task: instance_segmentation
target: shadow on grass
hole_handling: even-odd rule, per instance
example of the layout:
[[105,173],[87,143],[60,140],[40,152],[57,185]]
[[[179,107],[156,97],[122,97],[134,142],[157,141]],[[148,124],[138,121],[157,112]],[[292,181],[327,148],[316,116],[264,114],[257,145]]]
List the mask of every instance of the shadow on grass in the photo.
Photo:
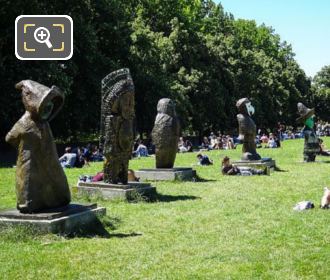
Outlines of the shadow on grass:
[[64,236],[70,239],[73,238],[103,238],[107,239],[112,238],[126,238],[140,236],[143,234],[134,232],[128,233],[112,233],[107,230],[116,230],[118,225],[121,221],[121,220],[117,218],[113,218],[108,216],[104,216],[97,219],[91,224],[87,225],[89,226],[84,228],[83,227],[77,232],[70,234]]
[[214,182],[217,180],[213,179],[206,179],[201,177],[197,175],[193,178],[193,182],[199,182],[197,183],[204,182]]
[[107,230],[103,223],[99,220],[95,220],[93,223],[85,226],[81,226],[78,231],[71,233],[64,233],[63,235],[67,238],[71,239],[72,238],[110,238],[110,234]]
[[315,160],[314,162],[310,161],[311,162],[301,161],[296,162],[296,163],[301,164],[329,164],[330,162],[330,160]]
[[164,202],[185,201],[186,200],[192,200],[201,199],[200,197],[187,195],[181,195],[175,196],[171,195],[167,195],[159,193],[157,193],[153,200],[148,201],[151,203]]
[[287,172],[289,171],[279,168],[281,167],[275,166],[274,169],[274,171],[279,172]]
[[316,163],[330,163],[330,160],[317,160]]
[[137,233],[133,232],[131,233],[127,233],[129,234],[123,233],[110,233],[109,238],[124,238],[131,237],[142,236],[142,234],[141,233]]
[[55,242],[59,240],[63,237],[67,239],[82,238],[103,238],[107,239],[114,238],[126,238],[140,236],[143,234],[134,232],[127,233],[123,233],[117,232],[112,234],[111,231],[117,229],[117,226],[120,221],[118,218],[112,218],[108,216],[103,217],[99,217],[91,223],[81,223],[78,229],[74,232],[60,232],[56,234],[51,234],[40,229],[29,225],[2,225],[0,228],[0,240],[15,243],[22,243],[34,241],[41,241],[45,238],[49,239],[49,238]]

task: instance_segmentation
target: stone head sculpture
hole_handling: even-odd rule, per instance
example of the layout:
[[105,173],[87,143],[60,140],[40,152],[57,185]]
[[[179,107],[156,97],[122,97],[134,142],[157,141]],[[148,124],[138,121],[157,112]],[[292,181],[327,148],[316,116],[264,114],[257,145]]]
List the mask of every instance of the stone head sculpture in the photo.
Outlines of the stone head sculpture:
[[312,129],[314,126],[314,120],[313,118],[315,114],[315,109],[313,108],[311,109],[305,106],[303,103],[299,102],[297,105],[298,110],[298,114],[300,115],[297,119],[298,122],[303,123],[307,126]]
[[134,109],[134,96],[135,94],[133,81],[131,77],[129,69],[125,68],[113,72],[106,76],[102,81],[101,123],[101,128],[100,147],[103,148],[106,160],[104,166],[104,182],[115,184],[120,183],[127,184],[128,163],[132,153],[133,137],[134,137],[133,128],[133,121],[135,116]]
[[303,123],[305,125],[302,132],[303,132],[305,140],[304,143],[304,150],[303,155],[305,163],[306,162],[311,162],[315,161],[316,156],[320,151],[320,145],[319,140],[314,130],[314,119],[313,119],[315,112],[314,108],[311,109],[307,107],[302,103],[298,103],[297,105],[299,117],[298,116],[297,120],[299,123]]
[[157,105],[157,113],[160,114],[166,114],[170,116],[175,117],[176,116],[175,105],[175,104],[171,99],[167,98],[163,98],[161,99],[160,99]]
[[239,127],[239,139],[243,142],[243,146],[242,150],[243,154],[242,156],[242,160],[257,160],[261,159],[260,155],[256,151],[255,136],[256,138],[256,125],[251,117],[254,113],[254,108],[248,98],[242,98],[237,101],[236,106],[239,112],[237,116]]
[[251,103],[251,101],[247,98],[242,98],[237,101],[236,106],[238,110],[241,114],[245,114],[251,116],[255,113],[255,110]]
[[176,115],[175,106],[174,102],[171,99],[165,98],[159,100],[157,107],[157,114],[154,126],[152,133],[152,139],[156,149],[156,168],[173,168],[176,155],[178,147],[178,143],[180,134],[180,125],[178,119]]
[[17,208],[23,213],[30,213],[42,211],[47,209],[65,206],[70,202],[70,192],[66,177],[58,159],[58,156],[48,121],[54,118],[61,108],[64,101],[64,95],[55,85],[50,88],[31,80],[24,80],[16,84],[16,89],[21,90],[23,104],[26,110],[25,114],[16,123],[6,137],[6,141],[18,149],[18,155],[16,171],[16,184]]

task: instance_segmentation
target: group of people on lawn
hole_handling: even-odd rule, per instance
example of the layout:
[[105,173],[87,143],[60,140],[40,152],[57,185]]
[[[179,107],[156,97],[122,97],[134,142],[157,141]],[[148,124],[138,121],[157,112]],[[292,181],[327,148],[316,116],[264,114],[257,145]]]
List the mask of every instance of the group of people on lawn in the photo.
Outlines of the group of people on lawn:
[[[91,145],[89,144],[85,147],[78,147],[73,149],[70,147],[65,147],[65,152],[59,159],[60,163],[63,168],[71,168],[75,167],[80,168],[84,166],[89,166],[89,161],[103,161],[103,155],[101,150],[95,145]],[[243,174],[247,175],[247,172],[240,170],[238,167],[231,165],[229,157],[225,157],[222,161],[222,174],[227,175],[239,175]],[[197,155],[198,164],[202,166],[213,165],[213,161],[205,154],[199,153]],[[148,156],[148,150],[141,140],[139,143],[135,151],[136,156]],[[251,175],[258,174],[262,173],[257,170],[251,170]],[[180,141],[183,141],[183,137],[180,137]],[[188,145],[190,141],[188,139]]]
[[60,163],[63,168],[71,168],[75,167],[80,168],[84,166],[89,166],[89,162],[94,161],[92,162],[99,161],[103,161],[103,155],[101,150],[95,145],[88,144],[86,147],[77,147],[72,149],[71,147],[67,147],[65,148],[65,152],[59,159]]

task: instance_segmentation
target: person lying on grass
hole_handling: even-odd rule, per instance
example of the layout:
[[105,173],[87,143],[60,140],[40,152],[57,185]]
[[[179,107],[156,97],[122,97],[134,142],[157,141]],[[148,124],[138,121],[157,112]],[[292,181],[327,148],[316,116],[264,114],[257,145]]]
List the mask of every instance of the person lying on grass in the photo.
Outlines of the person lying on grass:
[[326,156],[330,156],[330,151],[326,149],[325,144],[324,144],[322,139],[320,137],[319,139],[319,146],[320,148],[319,155]]
[[207,155],[204,155],[200,153],[197,154],[198,164],[201,165],[213,165],[213,161],[210,159],[209,158]]
[[[83,175],[79,176],[78,182],[98,182],[103,181],[104,177],[104,173],[102,170],[100,173],[99,171],[96,175],[92,176],[88,175]],[[128,181],[134,181],[138,182],[140,179],[140,178],[135,176],[135,174],[134,170],[130,169],[128,169]]]
[[267,167],[263,170],[247,167],[242,167],[238,168],[238,167],[231,164],[230,159],[229,157],[225,156],[222,161],[222,174],[225,175],[242,175],[246,176],[255,175],[268,175],[269,173],[269,168]]

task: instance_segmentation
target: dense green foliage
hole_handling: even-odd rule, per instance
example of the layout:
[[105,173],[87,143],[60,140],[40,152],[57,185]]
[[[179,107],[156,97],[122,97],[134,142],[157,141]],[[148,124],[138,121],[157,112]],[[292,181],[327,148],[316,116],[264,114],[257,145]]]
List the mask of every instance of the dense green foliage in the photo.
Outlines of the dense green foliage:
[[[259,151],[262,156],[271,156],[285,172],[274,172],[269,176],[233,177],[221,175],[219,171],[220,157],[227,155],[233,159],[239,159],[242,150],[212,151],[207,154],[216,162],[213,166],[195,166],[199,176],[209,181],[201,182],[169,182],[155,183],[159,195],[157,203],[128,203],[121,201],[107,201],[97,200],[98,204],[107,208],[109,238],[65,238],[54,235],[39,236],[25,231],[0,229],[0,273],[2,279],[145,279],[291,279],[329,279],[330,268],[328,262],[330,256],[329,211],[318,208],[325,184],[329,186],[329,160],[318,157],[315,163],[302,163],[303,140],[289,140],[283,142],[283,147],[279,149],[263,149]],[[0,169],[0,209],[15,207],[15,168]],[[102,163],[92,163],[91,167],[66,170],[70,186],[75,186],[79,174],[94,174],[102,168]],[[154,167],[154,157],[130,160],[130,167],[134,169]],[[302,200],[312,200],[315,204],[315,209],[299,213],[292,210],[293,205]],[[189,166],[196,161],[196,153],[178,154],[176,166]],[[326,144],[330,146],[330,138],[324,138]]]
[[[99,127],[100,101],[100,81],[107,73],[122,67],[130,67],[136,88],[137,131],[147,133],[151,130],[156,111],[156,103],[160,97],[169,97],[175,99],[183,125],[186,131],[202,132],[209,129],[218,130],[227,130],[236,126],[236,100],[242,96],[252,97],[257,110],[256,121],[260,127],[272,127],[280,120],[294,125],[297,100],[311,100],[311,83],[297,63],[290,45],[282,41],[272,28],[247,20],[235,20],[232,15],[226,13],[221,5],[217,5],[211,0],[82,0],[78,1],[62,0],[55,1],[35,0],[26,1],[22,0],[13,1],[5,0],[0,7],[0,25],[4,27],[0,35],[0,78],[2,90],[0,97],[0,135],[2,139],[5,133],[20,116],[23,109],[19,99],[19,95],[14,89],[14,84],[22,79],[33,79],[48,86],[55,84],[65,91],[67,98],[65,107],[52,126],[56,137],[75,136],[82,132],[97,132]],[[14,54],[14,20],[20,14],[68,14],[74,19],[74,54],[71,60],[65,62],[55,61],[19,61]]]
[[329,116],[330,108],[330,65],[323,67],[315,76],[313,80],[313,86],[315,94],[314,95],[314,100],[313,100],[316,107],[316,110],[319,116],[324,120],[330,121],[330,114]]

